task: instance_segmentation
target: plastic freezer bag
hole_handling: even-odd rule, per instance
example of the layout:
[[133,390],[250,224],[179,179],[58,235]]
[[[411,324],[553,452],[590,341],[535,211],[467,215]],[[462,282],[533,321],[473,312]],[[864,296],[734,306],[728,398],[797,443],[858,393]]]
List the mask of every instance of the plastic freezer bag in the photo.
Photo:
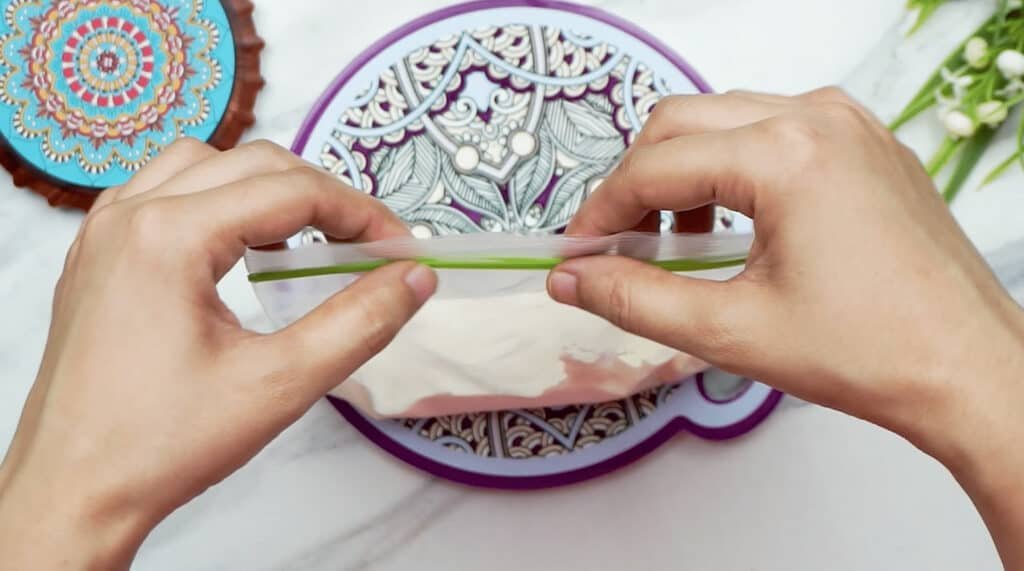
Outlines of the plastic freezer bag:
[[710,279],[727,279],[740,272],[753,236],[726,234],[624,234],[593,238],[544,235],[482,234],[448,236],[423,240],[407,238],[357,244],[317,243],[276,251],[249,250],[245,258],[250,280],[271,321],[279,327],[289,324],[359,278],[361,273],[395,260],[415,259],[436,269],[439,279],[437,292],[386,349],[363,366],[331,392],[375,417],[423,417],[512,408],[557,406],[616,400],[662,384],[679,381],[707,367],[698,359],[624,331],[598,317],[552,301],[544,289],[548,270],[569,257],[599,254],[630,256],[681,274]]

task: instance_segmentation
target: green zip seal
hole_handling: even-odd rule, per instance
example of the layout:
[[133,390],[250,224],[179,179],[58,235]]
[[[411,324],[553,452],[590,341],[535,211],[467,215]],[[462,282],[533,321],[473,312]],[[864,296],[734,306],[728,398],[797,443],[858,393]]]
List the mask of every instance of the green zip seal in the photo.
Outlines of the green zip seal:
[[[418,257],[411,260],[435,269],[482,270],[549,270],[566,261],[566,258],[537,258],[515,257],[481,258],[469,260]],[[368,261],[288,270],[277,270],[249,273],[248,280],[254,283],[339,274],[364,273],[400,260],[372,260]],[[683,272],[709,270],[742,265],[747,261],[745,257],[711,259],[687,259],[648,261],[651,265],[673,272]]]

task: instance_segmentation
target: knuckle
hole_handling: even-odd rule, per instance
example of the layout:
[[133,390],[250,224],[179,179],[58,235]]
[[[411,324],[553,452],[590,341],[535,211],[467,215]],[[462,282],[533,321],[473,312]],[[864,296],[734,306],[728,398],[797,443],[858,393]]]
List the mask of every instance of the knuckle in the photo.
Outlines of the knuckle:
[[276,170],[287,170],[301,164],[301,160],[288,150],[266,139],[258,139],[244,144],[239,148],[239,152],[244,153],[248,158],[263,165],[267,165]]
[[812,101],[820,102],[824,103],[831,102],[849,104],[853,103],[852,99],[845,90],[837,86],[827,86],[810,91],[806,94],[806,98]]
[[319,193],[324,192],[330,189],[331,179],[323,172],[310,165],[301,165],[285,170],[285,175],[288,179],[288,182],[301,191],[311,193]]
[[720,97],[726,98],[732,101],[755,99],[765,94],[760,92],[747,89],[737,88],[732,88],[720,94]]
[[859,109],[851,102],[828,102],[820,105],[820,111],[821,115],[841,128],[845,130],[856,129],[863,129],[866,125],[865,117]]
[[114,225],[116,220],[123,215],[117,205],[109,204],[98,208],[89,212],[83,221],[82,226],[77,242],[81,243],[84,242],[91,243],[97,234],[101,234],[105,232]]
[[641,159],[639,157],[640,151],[633,149],[624,154],[617,167],[614,174],[619,178],[623,180],[630,180],[639,174],[642,174],[639,163]]
[[655,105],[650,116],[649,121],[656,122],[661,122],[679,112],[689,104],[691,96],[681,95],[669,95],[659,100]]
[[802,117],[791,115],[769,120],[762,123],[766,135],[777,148],[782,149],[785,154],[799,166],[803,166],[815,161],[819,155],[821,146],[827,137],[820,127],[812,121]]
[[109,204],[107,205],[102,205],[97,208],[92,209],[86,216],[83,222],[83,227],[98,226],[104,226],[110,224],[116,216],[117,205]]
[[177,234],[168,209],[157,201],[147,201],[133,208],[126,216],[125,224],[128,236],[133,242],[145,248],[151,245],[158,246],[165,244],[169,236],[173,236]]
[[390,342],[394,334],[391,322],[388,318],[386,309],[382,304],[376,303],[364,296],[357,301],[358,321],[360,325],[360,344],[366,358],[370,358],[383,350]]
[[632,298],[633,293],[630,280],[622,276],[614,276],[609,284],[606,295],[605,302],[610,320],[624,329],[631,330],[635,326]]
[[211,146],[195,138],[185,136],[177,139],[168,146],[165,152],[180,152],[189,155],[204,153],[211,149]]
[[723,100],[735,102],[741,100],[747,100],[752,96],[750,91],[739,89],[731,89],[723,93],[715,95],[714,96]]
[[93,212],[115,201],[117,197],[124,187],[126,185],[116,185],[103,190],[96,198],[90,208],[89,213]]

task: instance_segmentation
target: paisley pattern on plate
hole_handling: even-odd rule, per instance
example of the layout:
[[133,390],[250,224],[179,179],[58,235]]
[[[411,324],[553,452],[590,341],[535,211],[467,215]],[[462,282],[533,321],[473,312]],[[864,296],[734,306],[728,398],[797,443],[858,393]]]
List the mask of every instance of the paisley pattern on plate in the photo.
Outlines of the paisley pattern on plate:
[[321,146],[318,162],[347,182],[380,198],[410,223],[416,236],[485,231],[558,231],[618,161],[667,87],[648,66],[607,42],[553,26],[514,24],[488,27],[449,35],[410,53],[381,73],[338,119],[330,140]]
[[[559,2],[496,2],[466,3],[420,19],[377,43],[346,70],[307,120],[293,148],[305,158],[319,164],[353,186],[380,199],[405,220],[419,237],[484,231],[559,232],[620,159],[659,99],[670,93],[695,93],[707,90],[699,78],[667,50],[604,13]],[[715,389],[710,378],[708,386],[673,399],[681,384],[657,389],[606,404],[458,415],[431,419],[377,422],[364,418],[342,401],[333,404],[380,445],[428,470],[435,463],[471,472],[457,457],[505,462],[511,459],[530,461],[568,455],[595,446],[617,447],[617,437],[642,424],[670,400],[701,398],[735,389],[735,383]],[[732,212],[718,210],[717,230],[730,231],[739,221]],[[419,464],[405,456],[403,447],[417,454],[430,460]],[[293,238],[299,242],[321,239],[315,232]],[[746,408],[735,420],[739,424],[753,418]],[[672,226],[672,215],[663,216],[663,230]]]
[[159,150],[177,138],[186,135],[206,140],[218,126],[231,97],[235,60],[232,32],[226,12],[218,0],[5,0],[0,35],[0,129],[6,142],[25,160],[54,179],[79,187],[100,188],[123,183]]
[[543,457],[564,453],[596,443],[620,433],[649,415],[675,387],[664,387],[639,394],[631,398],[602,404],[540,409],[530,409],[458,415],[428,419],[409,419],[402,421],[403,425],[423,437],[454,450],[486,457],[519,458]]

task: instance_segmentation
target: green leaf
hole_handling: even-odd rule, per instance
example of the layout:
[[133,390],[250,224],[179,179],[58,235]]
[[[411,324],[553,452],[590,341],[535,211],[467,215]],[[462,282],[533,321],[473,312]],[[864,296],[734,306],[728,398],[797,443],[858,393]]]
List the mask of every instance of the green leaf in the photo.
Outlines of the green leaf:
[[1008,0],[1000,0],[996,13],[996,21],[998,24],[993,40],[993,45],[1000,45],[1005,35],[1007,16],[1009,12],[1009,4]]
[[988,173],[982,182],[979,188],[986,186],[995,180],[1000,176],[1015,162],[1019,161],[1022,167],[1024,167],[1024,115],[1022,115],[1019,122],[1016,135],[1017,151],[1008,157]]
[[1024,156],[1024,152],[1019,151],[1011,155],[988,173],[983,180],[979,188],[986,186],[995,180],[1000,176],[1012,165]]
[[948,162],[953,155],[960,147],[965,140],[946,137],[935,154],[926,166],[926,170],[931,177],[936,176]]
[[937,9],[942,2],[940,1],[930,4],[922,5],[919,9],[918,16],[914,24],[907,33],[907,36],[914,34],[930,17]]
[[1022,114],[1019,121],[1016,135],[1018,152],[1024,153],[1024,114]]
[[895,131],[922,112],[935,104],[935,91],[941,84],[941,76],[936,74],[937,81],[929,80],[917,95],[889,125],[890,130]]
[[962,57],[963,50],[966,43],[970,38],[982,32],[997,19],[998,14],[994,14],[959,44],[953,52],[943,61],[897,117],[890,123],[889,128],[894,131],[915,117],[921,112],[935,104],[935,92],[942,84],[941,68],[954,66]]
[[989,128],[982,128],[971,138],[967,140],[963,146],[963,151],[953,172],[943,191],[943,199],[950,204],[959,192],[970,173],[979,161],[985,150],[991,142],[996,130]]

